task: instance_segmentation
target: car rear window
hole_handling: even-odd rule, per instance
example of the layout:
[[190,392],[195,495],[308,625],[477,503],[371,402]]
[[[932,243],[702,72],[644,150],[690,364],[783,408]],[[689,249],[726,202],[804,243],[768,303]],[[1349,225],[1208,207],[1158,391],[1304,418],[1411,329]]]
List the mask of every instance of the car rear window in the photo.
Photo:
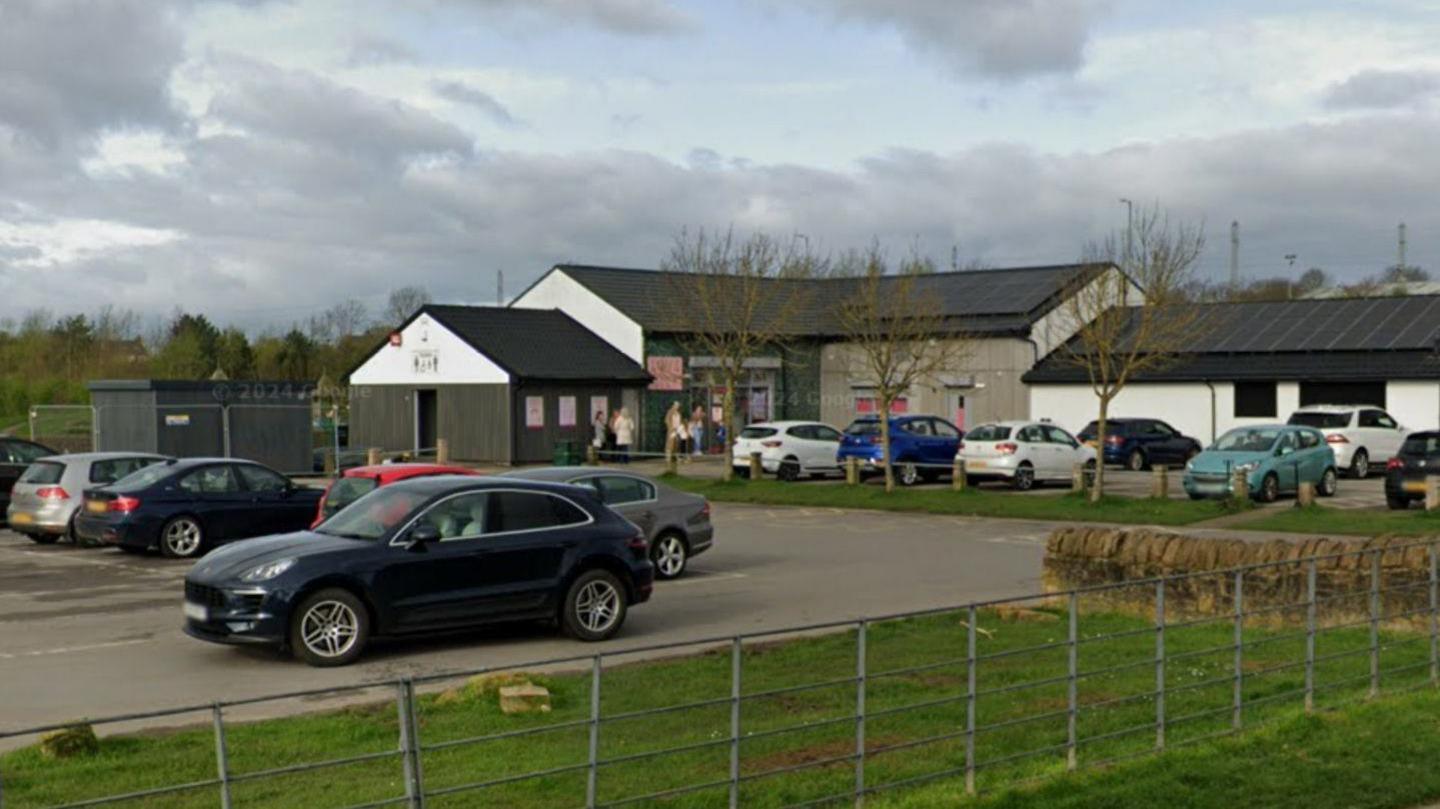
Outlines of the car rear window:
[[60,482],[66,469],[65,463],[45,461],[40,461],[31,464],[18,479],[19,483],[46,485],[56,484]]
[[1008,439],[1011,433],[1011,428],[997,425],[982,425],[971,430],[965,437],[965,441],[1000,441]]
[[326,517],[330,516],[377,488],[378,483],[376,479],[371,477],[343,477],[336,481],[327,494],[323,506],[323,513]]
[[1299,412],[1292,414],[1287,423],[1291,425],[1312,427],[1322,429],[1336,429],[1348,427],[1352,413],[1347,411],[1338,413],[1320,412]]
[[861,436],[876,435],[880,434],[879,422],[874,420],[866,420],[864,421],[856,421],[852,423],[846,428],[845,433],[849,435]]
[[742,430],[740,437],[747,439],[755,439],[771,437],[777,434],[778,430],[774,428],[764,427],[747,427]]
[[1440,454],[1440,435],[1418,435],[1407,437],[1400,452],[1405,455],[1418,456],[1426,456]]
[[[1107,420],[1106,429],[1107,436],[1124,436],[1129,435],[1133,422],[1125,421]],[[1078,435],[1083,438],[1092,438],[1098,434],[1098,422],[1092,421],[1081,430]]]

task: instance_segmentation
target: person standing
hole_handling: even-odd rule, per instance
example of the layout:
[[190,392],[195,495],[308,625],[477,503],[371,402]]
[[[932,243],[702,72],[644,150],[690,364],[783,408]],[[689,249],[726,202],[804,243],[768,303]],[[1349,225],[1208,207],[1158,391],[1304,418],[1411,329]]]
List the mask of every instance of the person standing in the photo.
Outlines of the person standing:
[[629,463],[631,447],[634,440],[635,424],[629,413],[627,408],[621,408],[614,422],[614,429],[617,452],[621,463]]
[[592,444],[596,451],[596,458],[605,458],[605,451],[609,433],[609,428],[604,411],[596,411],[592,424],[593,431]]
[[704,440],[705,428],[703,408],[698,405],[693,409],[690,419],[689,428],[692,444],[692,455],[697,456],[703,455],[705,450]]
[[667,460],[675,456],[680,449],[684,424],[679,401],[673,401],[666,414],[664,422],[666,431],[665,446],[665,456]]

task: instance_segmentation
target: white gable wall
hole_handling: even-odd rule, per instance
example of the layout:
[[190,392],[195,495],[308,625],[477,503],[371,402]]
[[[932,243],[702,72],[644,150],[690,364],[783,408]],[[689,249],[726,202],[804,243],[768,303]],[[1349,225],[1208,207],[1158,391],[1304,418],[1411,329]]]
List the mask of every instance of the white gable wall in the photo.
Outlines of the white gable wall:
[[506,371],[427,314],[422,314],[401,331],[401,346],[386,345],[362,364],[350,377],[351,385],[411,385],[420,387],[444,384],[507,384],[511,379]]
[[[1039,319],[1031,329],[1031,338],[1037,346],[1040,357],[1045,357],[1073,337],[1080,327],[1068,305],[1071,296],[1061,300],[1056,307]],[[1100,293],[1093,290],[1101,284],[1114,284],[1113,276],[1121,273],[1119,269],[1111,268],[1088,284],[1082,293],[1097,298]],[[1143,291],[1131,281],[1129,285],[1129,300],[1136,302],[1143,300]]]
[[556,309],[562,311],[639,364],[644,365],[644,335],[641,327],[618,309],[559,269],[553,269],[512,303],[512,307],[532,309]]

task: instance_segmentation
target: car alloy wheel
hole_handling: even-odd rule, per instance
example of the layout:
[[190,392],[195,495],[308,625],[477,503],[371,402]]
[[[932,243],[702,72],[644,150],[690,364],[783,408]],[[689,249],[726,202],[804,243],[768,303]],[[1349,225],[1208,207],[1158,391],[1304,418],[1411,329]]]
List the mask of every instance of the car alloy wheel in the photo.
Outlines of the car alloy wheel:
[[189,558],[198,554],[203,544],[203,532],[198,522],[189,517],[182,517],[169,521],[162,530],[161,549],[164,555],[173,558]]
[[358,637],[359,617],[350,606],[337,600],[326,600],[312,605],[301,617],[301,638],[307,650],[320,658],[333,659],[341,657],[353,647]]
[[1335,469],[1332,467],[1326,469],[1321,478],[1318,488],[1318,493],[1324,497],[1330,497],[1336,494],[1338,487],[1338,477]]
[[658,576],[662,579],[672,579],[680,576],[684,571],[688,561],[688,554],[686,545],[683,539],[674,533],[667,533],[657,538],[651,549],[650,558],[655,567]]
[[1259,494],[1259,499],[1265,503],[1274,503],[1278,498],[1278,479],[1273,473],[1267,475],[1262,481]]
[[1139,472],[1144,470],[1145,466],[1145,458],[1142,452],[1138,449],[1133,451],[1128,457],[1126,466],[1130,471]]
[[920,480],[921,476],[918,467],[914,462],[906,463],[901,466],[900,483],[905,486],[915,486]]
[[597,578],[584,584],[574,600],[574,616],[578,624],[589,633],[603,634],[613,627],[620,616],[621,594],[611,581]]
[[1016,470],[1012,482],[1013,487],[1017,490],[1026,491],[1033,488],[1035,481],[1033,468],[1027,465],[1023,465]]
[[1351,470],[1352,476],[1356,479],[1364,479],[1368,477],[1369,471],[1368,453],[1363,449],[1357,451],[1352,461]]

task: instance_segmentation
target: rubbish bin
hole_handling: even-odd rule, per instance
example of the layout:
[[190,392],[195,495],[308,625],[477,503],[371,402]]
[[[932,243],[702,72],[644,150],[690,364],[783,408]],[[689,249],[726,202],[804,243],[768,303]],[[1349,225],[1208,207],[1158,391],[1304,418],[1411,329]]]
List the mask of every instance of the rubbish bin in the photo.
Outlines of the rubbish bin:
[[562,440],[555,443],[552,459],[555,466],[573,466],[582,464],[584,460],[582,456],[581,442],[573,440]]

